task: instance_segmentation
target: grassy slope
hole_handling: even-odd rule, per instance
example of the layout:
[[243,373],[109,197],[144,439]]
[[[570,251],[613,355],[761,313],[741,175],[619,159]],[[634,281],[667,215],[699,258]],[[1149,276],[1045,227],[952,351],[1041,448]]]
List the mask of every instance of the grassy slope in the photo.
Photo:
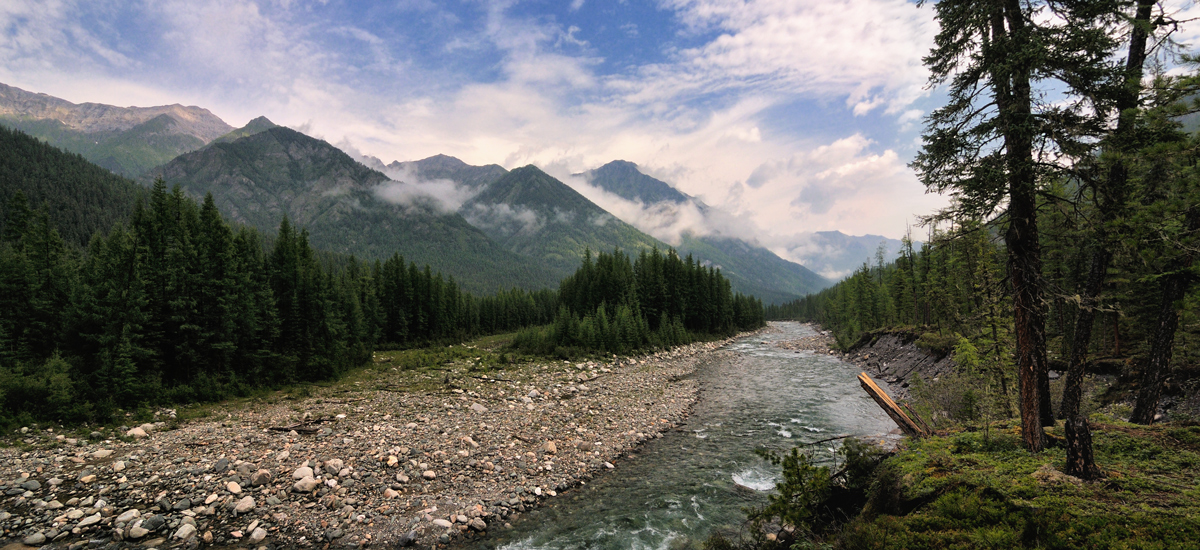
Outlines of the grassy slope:
[[[1116,422],[1098,415],[1092,417],[1096,461],[1109,476],[1096,484],[1038,480],[1038,471],[1048,465],[1056,472],[1063,468],[1065,451],[1057,446],[1035,456],[1020,449],[1015,425],[990,433],[966,432],[909,443],[908,449],[889,459],[876,482],[875,499],[867,508],[875,510],[850,523],[841,535],[840,546],[848,548],[1180,548],[1200,547],[1200,426],[1163,425],[1149,427]],[[887,496],[897,496],[889,505]]]

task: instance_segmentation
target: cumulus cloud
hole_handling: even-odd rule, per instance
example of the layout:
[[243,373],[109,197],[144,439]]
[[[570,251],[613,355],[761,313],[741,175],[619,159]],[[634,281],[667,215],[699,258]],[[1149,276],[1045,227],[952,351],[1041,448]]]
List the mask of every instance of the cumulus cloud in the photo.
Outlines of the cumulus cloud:
[[[16,0],[0,5],[0,78],[75,101],[154,104],[179,102],[204,105],[235,125],[259,115],[357,148],[381,158],[421,158],[445,152],[472,164],[562,164],[571,174],[617,159],[633,160],[648,173],[713,206],[708,212],[697,206],[640,205],[586,192],[595,202],[670,243],[686,232],[740,236],[768,244],[801,230],[828,229],[896,234],[915,213],[927,213],[930,204],[903,165],[912,137],[904,135],[906,151],[888,141],[850,130],[818,139],[776,124],[780,108],[803,97],[848,117],[883,117],[881,124],[913,124],[920,116],[925,74],[919,63],[934,31],[930,8],[918,9],[905,0],[841,0],[821,3],[784,0],[660,0],[658,4],[676,25],[674,37],[653,36],[656,26],[614,23],[614,31],[660,50],[645,62],[606,59],[586,25],[530,14],[510,0],[483,0],[450,8],[428,0],[400,0],[393,9],[436,26],[446,40],[435,44],[357,19],[324,20],[337,4],[257,0],[165,1],[118,10],[116,0]],[[395,174],[379,196],[401,203],[431,201],[447,212],[459,208],[470,197],[451,183]],[[125,12],[134,12],[145,44],[104,32]],[[476,219],[510,219],[526,228],[545,221],[515,212],[475,212]]]

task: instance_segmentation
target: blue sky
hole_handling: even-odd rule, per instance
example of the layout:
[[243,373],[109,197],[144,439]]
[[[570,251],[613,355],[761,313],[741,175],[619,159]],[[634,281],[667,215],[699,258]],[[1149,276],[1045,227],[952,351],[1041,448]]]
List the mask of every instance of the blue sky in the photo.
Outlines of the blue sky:
[[[728,213],[718,231],[755,239],[786,257],[800,257],[807,232],[828,230],[899,237],[916,218],[946,204],[943,197],[927,194],[906,165],[917,151],[922,116],[937,106],[940,95],[925,88],[927,75],[920,63],[936,31],[931,9],[905,0],[403,0],[381,1],[295,0],[7,0],[0,4],[0,82],[74,101],[143,106],[176,103],[206,107],[235,127],[260,114],[354,152],[391,160],[415,160],[443,152],[473,164],[495,163],[510,168],[532,163],[561,178],[621,158]],[[588,195],[619,214],[637,217],[637,205],[621,204],[594,192]]]

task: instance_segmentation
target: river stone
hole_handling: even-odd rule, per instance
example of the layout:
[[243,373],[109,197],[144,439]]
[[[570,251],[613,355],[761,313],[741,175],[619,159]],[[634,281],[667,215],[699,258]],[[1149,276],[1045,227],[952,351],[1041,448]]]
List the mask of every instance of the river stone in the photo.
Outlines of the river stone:
[[97,478],[97,476],[93,474],[88,474],[79,478],[80,483],[88,484],[93,483]]
[[116,522],[121,523],[127,523],[140,516],[140,511],[137,509],[129,509],[121,514],[116,518]]
[[314,477],[314,473],[311,467],[307,466],[303,466],[298,468],[293,472],[292,477],[297,480],[301,480],[306,478],[310,478]]
[[41,485],[38,481],[34,480],[29,480],[21,484],[22,488],[29,491],[35,491],[40,489]]
[[226,489],[231,493],[236,495],[242,492],[241,486],[237,482],[231,481],[226,484]]
[[479,518],[474,518],[469,521],[468,526],[473,529],[477,531],[485,531],[487,528],[487,524],[483,519]]
[[223,474],[228,471],[230,462],[228,459],[222,458],[217,461],[213,466],[212,471],[219,474]]
[[545,453],[553,455],[557,453],[557,448],[554,441],[547,441],[544,446]]
[[197,533],[197,528],[193,525],[189,523],[182,523],[174,535],[174,538],[182,540],[187,540],[193,537]]
[[258,469],[250,478],[250,486],[257,487],[270,483],[273,477],[271,471],[264,469]]
[[344,466],[344,462],[340,459],[330,459],[324,462],[324,469],[330,476],[338,476]]
[[488,410],[483,404],[475,403],[470,406],[471,410],[477,413],[486,413]]
[[100,522],[103,516],[99,513],[96,513],[81,520],[77,526],[80,528],[90,526]]
[[141,526],[149,531],[155,531],[162,527],[166,523],[166,519],[160,515],[155,515],[142,521]]
[[192,507],[192,503],[190,499],[184,498],[174,504],[173,509],[181,511],[190,509]]
[[234,510],[236,513],[241,514],[248,512],[254,509],[256,505],[254,498],[248,495],[236,503]]
[[249,537],[249,543],[256,543],[260,542],[265,539],[267,535],[267,531],[260,527],[254,529],[251,533]]
[[106,458],[112,455],[114,451],[112,450],[102,449],[96,451],[92,453],[92,458],[99,459]]
[[400,493],[390,488],[386,488],[383,493],[383,497],[387,499],[393,499],[399,497]]
[[132,437],[138,439],[142,439],[148,437],[147,431],[140,427],[134,427],[126,432],[126,437]]
[[25,545],[34,546],[40,545],[45,542],[47,537],[43,533],[39,532],[28,536],[23,539],[23,542]]
[[431,522],[438,527],[449,528],[453,525],[449,521],[441,518],[437,518]]
[[436,473],[432,470],[427,470],[422,473],[423,478],[428,480],[432,480],[436,478]]
[[128,533],[128,537],[132,539],[139,539],[151,532],[147,529],[138,525],[136,525],[129,528]]
[[320,482],[311,477],[307,477],[294,483],[293,490],[297,492],[301,492],[305,493],[313,491],[316,487],[320,485]]

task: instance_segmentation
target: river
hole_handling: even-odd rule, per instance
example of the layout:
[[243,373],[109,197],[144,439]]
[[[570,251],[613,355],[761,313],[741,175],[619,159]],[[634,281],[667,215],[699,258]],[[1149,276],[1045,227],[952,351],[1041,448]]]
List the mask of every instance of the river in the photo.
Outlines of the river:
[[700,381],[701,395],[685,425],[651,441],[617,464],[617,469],[571,491],[513,522],[512,529],[496,529],[475,548],[513,550],[536,549],[669,549],[703,541],[714,528],[741,526],[746,508],[763,505],[780,472],[753,452],[757,447],[782,452],[801,444],[814,451],[821,462],[833,460],[838,441],[813,443],[844,435],[881,436],[896,427],[860,388],[855,367],[836,358],[808,351],[790,351],[776,344],[814,334],[809,326],[797,323],[772,323],[768,331],[738,340],[724,348],[731,352],[728,360],[708,362],[692,374]]

